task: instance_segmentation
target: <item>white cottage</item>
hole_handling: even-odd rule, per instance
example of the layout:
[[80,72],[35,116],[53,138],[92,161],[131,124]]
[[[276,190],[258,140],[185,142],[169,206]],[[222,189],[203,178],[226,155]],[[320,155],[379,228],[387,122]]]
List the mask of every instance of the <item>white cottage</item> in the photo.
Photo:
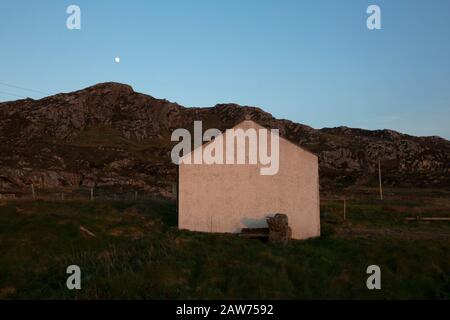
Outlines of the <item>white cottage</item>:
[[[179,228],[195,231],[225,233],[238,233],[243,228],[256,228],[267,227],[266,218],[276,213],[283,213],[287,215],[294,239],[304,239],[320,236],[320,210],[318,160],[317,156],[289,141],[279,136],[279,165],[277,173],[272,175],[262,175],[261,170],[266,165],[258,164],[250,164],[248,154],[246,164],[190,164],[180,163],[179,170],[178,203]],[[233,129],[242,129],[245,133],[249,129],[260,130],[264,128],[253,121],[247,120],[236,125]],[[218,137],[213,141],[205,144],[183,157],[193,159],[196,152],[202,152],[206,146],[219,142]],[[224,132],[219,138],[223,139],[224,155],[226,152],[226,142],[227,136]],[[247,139],[245,149],[248,153],[250,147]],[[267,140],[271,141],[271,135],[275,134],[269,131]],[[235,144],[235,157],[239,147]]]

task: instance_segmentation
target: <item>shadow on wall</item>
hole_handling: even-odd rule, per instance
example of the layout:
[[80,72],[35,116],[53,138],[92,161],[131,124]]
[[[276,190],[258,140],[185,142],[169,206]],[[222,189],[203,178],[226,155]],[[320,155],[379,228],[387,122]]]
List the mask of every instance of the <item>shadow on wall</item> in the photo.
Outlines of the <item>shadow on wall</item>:
[[[273,214],[269,214],[262,218],[258,219],[252,218],[243,218],[241,221],[241,222],[244,226],[244,228],[268,228],[267,219],[268,217],[272,217],[275,215]],[[241,229],[239,229],[235,232],[241,232]]]

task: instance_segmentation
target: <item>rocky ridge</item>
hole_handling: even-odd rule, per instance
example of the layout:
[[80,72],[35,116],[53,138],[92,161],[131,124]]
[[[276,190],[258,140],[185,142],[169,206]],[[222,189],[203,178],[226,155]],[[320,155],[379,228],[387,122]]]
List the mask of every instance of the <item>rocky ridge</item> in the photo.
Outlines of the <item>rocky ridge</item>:
[[29,99],[0,103],[0,194],[20,193],[32,184],[38,188],[55,190],[89,187],[141,190],[150,194],[170,196],[172,183],[176,181],[176,167],[170,162],[170,151],[173,145],[169,138],[175,128],[193,129],[193,121],[202,119],[204,128],[217,128],[223,130],[231,127],[248,117],[268,128],[278,128],[282,136],[319,155],[321,183],[322,188],[340,188],[353,185],[376,185],[378,160],[381,160],[385,185],[409,187],[450,187],[450,141],[437,137],[416,137],[389,130],[374,131],[344,127],[317,129],[290,121],[277,119],[260,108],[233,104],[221,104],[207,108],[186,108],[176,103],[135,92],[130,86],[117,83],[101,83],[85,89],[69,93],[63,93],[37,100]]

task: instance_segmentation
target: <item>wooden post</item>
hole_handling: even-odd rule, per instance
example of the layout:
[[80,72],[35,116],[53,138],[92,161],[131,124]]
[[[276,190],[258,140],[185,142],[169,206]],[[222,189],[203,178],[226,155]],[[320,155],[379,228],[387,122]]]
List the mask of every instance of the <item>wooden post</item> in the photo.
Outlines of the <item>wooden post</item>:
[[343,212],[344,216],[344,222],[346,219],[346,200],[344,197],[344,208]]
[[92,202],[94,198],[94,188],[91,188],[90,199]]
[[177,183],[172,183],[172,193],[174,197],[177,197]]
[[136,190],[135,193],[134,200],[137,201],[138,197],[138,193]]
[[379,175],[379,182],[380,196],[380,200],[383,200],[382,182],[381,167],[381,162],[379,159],[378,163]]
[[32,197],[34,201],[35,199],[36,201],[36,196],[34,186],[34,184],[31,184]]
[[62,191],[61,196],[61,200],[64,201],[64,194]]

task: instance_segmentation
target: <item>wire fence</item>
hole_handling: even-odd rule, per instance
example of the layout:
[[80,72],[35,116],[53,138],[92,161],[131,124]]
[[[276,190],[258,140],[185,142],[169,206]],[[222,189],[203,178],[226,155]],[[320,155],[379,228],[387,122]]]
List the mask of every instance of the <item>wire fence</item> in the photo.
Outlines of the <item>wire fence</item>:
[[31,184],[29,190],[19,190],[12,192],[4,193],[0,193],[0,200],[8,200],[31,201],[35,200],[56,201],[132,201],[151,200],[157,197],[172,199],[176,199],[176,186],[172,186],[172,190],[165,190],[162,194],[155,191],[127,189],[129,190],[119,189],[95,187],[90,188],[86,187],[69,188],[56,190],[48,189],[40,189]]

